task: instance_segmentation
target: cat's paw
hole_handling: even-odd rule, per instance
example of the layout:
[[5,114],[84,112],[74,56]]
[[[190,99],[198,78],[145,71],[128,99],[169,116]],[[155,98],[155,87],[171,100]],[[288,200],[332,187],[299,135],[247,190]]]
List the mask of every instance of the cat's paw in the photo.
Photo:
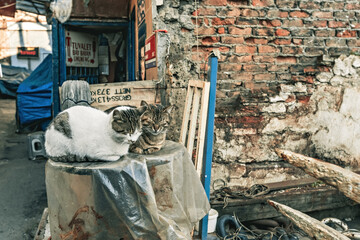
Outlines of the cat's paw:
[[150,154],[158,151],[161,149],[155,148],[149,148],[144,150],[144,154]]
[[103,160],[110,161],[116,161],[120,159],[120,156],[113,155],[115,156],[107,156],[103,158]]
[[130,147],[129,151],[135,153],[139,154],[143,154],[143,149],[142,149],[138,147],[133,146],[131,147]]

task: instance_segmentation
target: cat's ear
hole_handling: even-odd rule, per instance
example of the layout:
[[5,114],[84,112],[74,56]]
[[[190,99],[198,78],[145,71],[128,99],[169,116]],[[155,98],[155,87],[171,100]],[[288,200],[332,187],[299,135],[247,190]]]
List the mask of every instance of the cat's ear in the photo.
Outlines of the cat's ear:
[[147,106],[141,106],[137,108],[137,109],[139,113],[141,117],[148,108]]
[[143,100],[142,99],[140,106],[147,106],[145,107],[149,108],[149,106],[147,102]]
[[164,109],[163,111],[169,113],[170,115],[171,111],[176,107],[173,105],[171,105],[165,108]]
[[113,118],[114,120],[118,120],[122,119],[120,112],[120,111],[115,109],[113,112]]

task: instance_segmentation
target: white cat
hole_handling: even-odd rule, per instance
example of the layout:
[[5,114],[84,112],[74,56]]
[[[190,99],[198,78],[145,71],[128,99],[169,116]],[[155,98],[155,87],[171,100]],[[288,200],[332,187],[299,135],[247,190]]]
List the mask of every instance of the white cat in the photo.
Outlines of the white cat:
[[48,157],[55,161],[95,161],[99,160],[112,161],[116,161],[123,155],[127,154],[130,144],[136,141],[141,134],[142,125],[141,120],[141,116],[147,108],[145,107],[134,108],[128,107],[118,107],[108,114],[104,112],[94,108],[83,106],[74,106],[60,113],[50,124],[45,133],[45,147]]

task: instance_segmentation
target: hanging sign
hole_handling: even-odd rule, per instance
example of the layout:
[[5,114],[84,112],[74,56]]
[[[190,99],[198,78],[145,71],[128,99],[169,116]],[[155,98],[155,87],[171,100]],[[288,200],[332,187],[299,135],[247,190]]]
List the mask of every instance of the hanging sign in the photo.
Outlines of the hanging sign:
[[18,51],[17,56],[19,58],[39,58],[39,47],[18,47]]
[[145,67],[146,69],[156,67],[156,35],[154,32],[145,42]]
[[87,67],[98,67],[98,45],[97,36],[85,33],[65,30],[65,40],[66,62],[66,66]]

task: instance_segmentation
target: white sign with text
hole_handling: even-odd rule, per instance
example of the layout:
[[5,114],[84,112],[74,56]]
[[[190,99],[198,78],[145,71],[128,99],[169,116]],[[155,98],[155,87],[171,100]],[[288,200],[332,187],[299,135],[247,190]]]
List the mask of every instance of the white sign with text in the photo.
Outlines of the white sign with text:
[[66,66],[83,67],[98,67],[98,45],[97,36],[85,33],[65,30],[65,40],[66,62]]

